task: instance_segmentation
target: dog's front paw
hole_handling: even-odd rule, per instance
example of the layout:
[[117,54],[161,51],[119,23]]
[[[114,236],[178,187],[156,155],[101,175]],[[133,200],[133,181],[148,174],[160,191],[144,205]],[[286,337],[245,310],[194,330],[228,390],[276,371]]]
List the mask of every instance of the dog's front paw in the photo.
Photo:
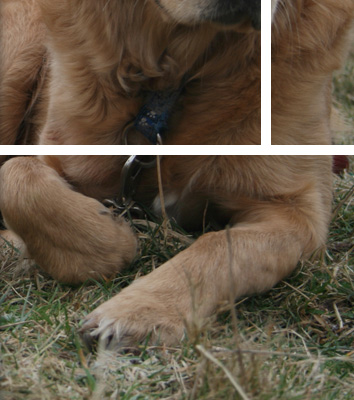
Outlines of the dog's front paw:
[[135,348],[140,343],[147,343],[157,345],[173,345],[179,342],[184,336],[184,325],[182,319],[176,310],[165,304],[161,303],[161,299],[155,298],[153,294],[130,290],[130,287],[103,304],[96,309],[86,317],[80,331],[83,339],[88,348],[92,349],[93,345],[97,342],[100,348],[113,349]]

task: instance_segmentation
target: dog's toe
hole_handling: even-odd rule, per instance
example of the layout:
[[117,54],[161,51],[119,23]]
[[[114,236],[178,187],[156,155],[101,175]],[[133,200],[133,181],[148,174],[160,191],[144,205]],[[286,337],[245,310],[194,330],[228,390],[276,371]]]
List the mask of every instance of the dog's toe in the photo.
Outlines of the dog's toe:
[[113,342],[118,343],[119,341],[117,337],[118,335],[118,331],[115,327],[114,320],[108,320],[104,318],[99,318],[99,315],[95,315],[95,311],[86,317],[79,331],[79,333],[84,343],[89,350],[92,351],[96,348],[98,344],[104,348],[109,348]]

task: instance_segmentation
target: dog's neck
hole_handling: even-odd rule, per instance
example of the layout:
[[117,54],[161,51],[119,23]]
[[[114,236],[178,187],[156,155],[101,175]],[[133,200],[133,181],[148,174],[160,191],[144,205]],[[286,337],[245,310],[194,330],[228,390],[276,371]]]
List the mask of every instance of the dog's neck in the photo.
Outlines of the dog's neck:
[[[82,2],[78,0],[64,1],[54,4],[43,0],[44,17],[51,39],[50,45],[56,53],[67,53],[68,48],[75,49],[76,56],[86,58],[83,62],[91,67],[94,72],[101,75],[110,74],[115,71],[116,76],[110,78],[117,79],[122,91],[131,95],[141,90],[162,90],[168,88],[176,88],[185,74],[200,76],[201,70],[213,57],[217,58],[218,70],[220,70],[221,57],[215,57],[215,50],[223,52],[224,48],[235,42],[235,32],[231,30],[218,35],[221,28],[208,23],[192,26],[178,25],[167,17],[153,1],[136,1],[133,6],[131,0]],[[61,30],[66,32],[65,41],[61,39]],[[67,31],[71,33],[71,44],[67,40]],[[83,19],[88,23],[82,24]],[[211,45],[213,50],[209,51]]]
[[[41,0],[44,20],[48,30],[51,65],[51,85],[49,89],[50,104],[41,138],[41,144],[63,144],[74,139],[98,144],[106,143],[108,135],[111,144],[122,144],[124,140],[124,128],[139,112],[145,91],[174,90],[181,86],[182,77],[188,76],[189,81],[186,87],[186,94],[201,104],[210,104],[210,94],[216,90],[223,95],[224,91],[229,92],[237,76],[249,73],[250,65],[258,71],[260,33],[240,33],[233,29],[226,30],[208,23],[194,26],[179,25],[164,16],[154,2],[143,0],[120,0],[87,2],[79,0],[64,0],[60,2]],[[230,103],[229,108],[236,107]]]
[[[179,25],[172,21],[167,19],[154,2],[137,2],[136,6],[132,8],[131,1],[116,1],[109,3],[111,11],[102,13],[102,20],[105,26],[113,26],[116,30],[106,33],[107,43],[111,43],[110,49],[104,49],[100,56],[103,68],[107,62],[109,71],[116,70],[116,75],[122,88],[126,93],[133,94],[142,90],[160,90],[177,88],[182,78],[188,71],[191,75],[196,72],[196,63],[206,52],[217,31],[208,25],[190,27]],[[118,16],[119,23],[112,20],[112,16]],[[109,65],[113,60],[113,64]]]

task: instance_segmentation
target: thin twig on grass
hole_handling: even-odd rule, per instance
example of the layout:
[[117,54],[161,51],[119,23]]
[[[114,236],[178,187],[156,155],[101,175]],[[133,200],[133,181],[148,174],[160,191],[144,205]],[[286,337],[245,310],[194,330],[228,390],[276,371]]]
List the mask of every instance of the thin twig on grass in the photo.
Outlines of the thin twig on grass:
[[231,383],[235,388],[238,393],[239,393],[243,400],[249,400],[249,398],[242,388],[237,382],[235,378],[227,368],[209,352],[201,345],[196,345],[196,349],[208,359],[222,369],[230,381]]

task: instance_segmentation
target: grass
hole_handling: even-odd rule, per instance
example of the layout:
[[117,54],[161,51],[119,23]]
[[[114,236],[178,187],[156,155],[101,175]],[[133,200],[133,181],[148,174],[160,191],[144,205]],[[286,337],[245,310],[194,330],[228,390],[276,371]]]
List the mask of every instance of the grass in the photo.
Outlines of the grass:
[[1,251],[0,316],[0,348],[1,352],[0,377],[0,398],[4,400],[123,399],[276,399],[325,399],[348,400],[354,398],[354,234],[353,229],[354,211],[354,160],[352,156],[352,169],[341,178],[336,178],[335,193],[336,214],[331,226],[327,250],[320,253],[312,261],[300,264],[294,273],[266,294],[239,300],[236,305],[234,318],[228,313],[222,314],[213,326],[191,332],[188,339],[180,347],[171,348],[142,346],[140,354],[90,354],[83,347],[77,332],[80,319],[97,305],[128,284],[137,276],[147,273],[187,245],[193,239],[175,227],[169,230],[167,238],[159,225],[134,221],[141,248],[141,256],[125,274],[110,282],[85,285],[75,288],[62,285],[45,276],[35,266],[25,273],[14,275],[13,271],[19,264],[16,252],[4,244]]
[[346,64],[342,70],[335,74],[333,82],[334,84],[334,106],[338,113],[334,113],[334,130],[336,131],[335,138],[335,144],[339,144],[354,145],[354,67],[354,45],[353,45]]

